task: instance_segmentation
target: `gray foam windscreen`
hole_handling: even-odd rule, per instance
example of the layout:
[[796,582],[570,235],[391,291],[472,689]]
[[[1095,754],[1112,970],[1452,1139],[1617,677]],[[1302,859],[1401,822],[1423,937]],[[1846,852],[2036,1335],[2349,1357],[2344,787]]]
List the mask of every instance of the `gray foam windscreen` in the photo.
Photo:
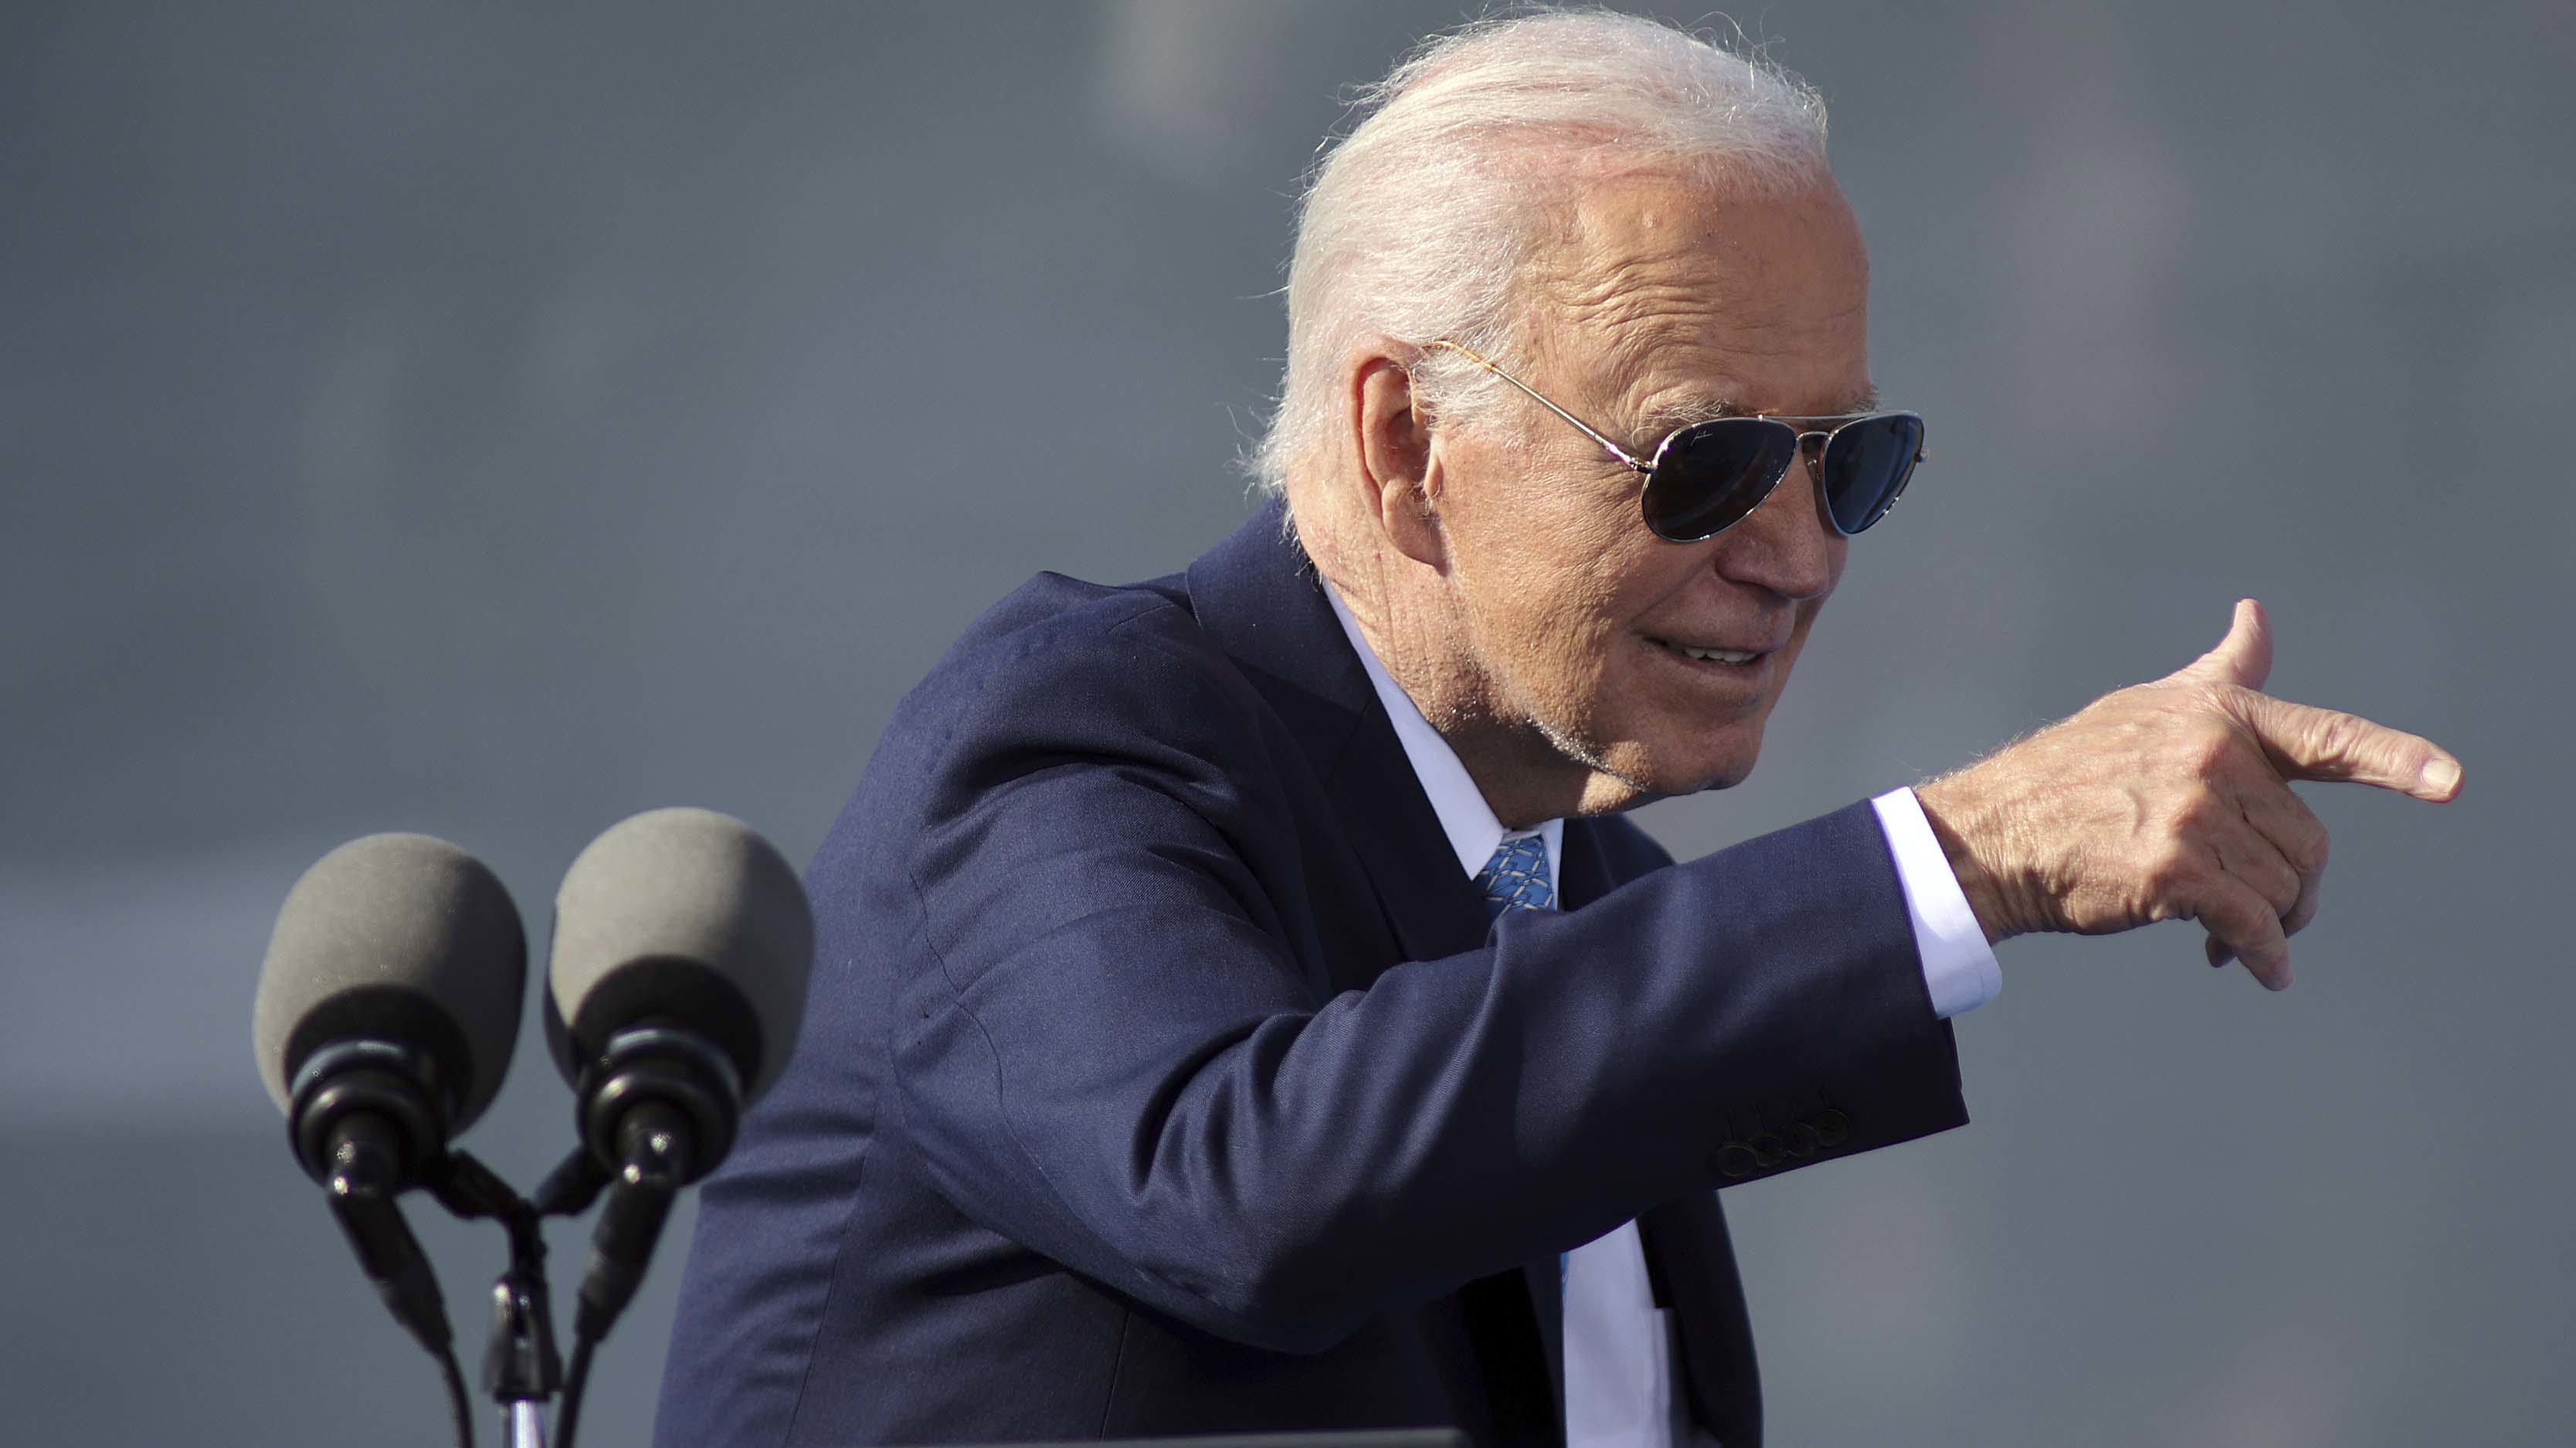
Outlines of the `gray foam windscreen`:
[[261,974],[254,1007],[254,1047],[264,1084],[281,1111],[289,1109],[289,1082],[305,1056],[336,1039],[402,1040],[430,1052],[456,1098],[449,1129],[461,1132],[492,1102],[510,1062],[525,994],[527,953],[519,916],[505,888],[482,863],[451,843],[421,834],[389,833],[363,837],[334,849],[303,873],[281,907]]
[[638,815],[613,826],[587,847],[568,870],[557,895],[549,985],[577,1058],[561,1061],[568,1075],[577,1074],[578,1056],[598,1051],[608,1033],[656,1018],[698,1027],[722,1043],[745,1081],[745,1101],[756,1099],[776,1078],[796,1042],[813,948],[812,916],[796,874],[776,849],[738,820],[704,809],[669,808]]

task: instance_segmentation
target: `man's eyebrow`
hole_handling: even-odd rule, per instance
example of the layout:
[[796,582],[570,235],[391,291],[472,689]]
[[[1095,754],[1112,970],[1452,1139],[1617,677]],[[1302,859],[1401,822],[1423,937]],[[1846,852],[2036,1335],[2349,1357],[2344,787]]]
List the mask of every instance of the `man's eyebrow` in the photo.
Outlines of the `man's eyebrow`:
[[[1729,400],[1711,397],[1678,397],[1652,405],[1640,416],[1644,428],[1659,437],[1679,428],[1701,421],[1750,415],[1745,408]],[[1845,399],[1830,412],[1814,414],[1773,414],[1784,416],[1836,416],[1868,414],[1882,410],[1882,394],[1874,386]]]
[[1844,414],[1863,414],[1879,412],[1883,409],[1883,396],[1879,389],[1873,385],[1859,394],[1847,399],[1838,411]]
[[1658,436],[1698,422],[1746,415],[1741,407],[1729,400],[1707,397],[1676,397],[1653,405],[1644,410],[1640,420],[1646,430]]

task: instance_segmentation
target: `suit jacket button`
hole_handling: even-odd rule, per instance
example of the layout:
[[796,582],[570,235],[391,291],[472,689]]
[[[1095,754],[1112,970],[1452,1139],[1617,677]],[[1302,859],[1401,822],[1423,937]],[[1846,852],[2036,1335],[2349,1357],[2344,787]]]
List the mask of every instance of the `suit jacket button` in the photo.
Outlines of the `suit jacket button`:
[[1812,1157],[1823,1145],[1820,1133],[1811,1123],[1800,1121],[1792,1123],[1783,1135],[1784,1145],[1789,1154],[1802,1159]]
[[1716,1154],[1715,1165],[1722,1174],[1730,1178],[1741,1178],[1749,1175],[1759,1166],[1754,1151],[1742,1141],[1730,1141],[1723,1145]]
[[1784,1145],[1779,1137],[1768,1133],[1753,1136],[1747,1144],[1752,1148],[1758,1166],[1765,1170],[1775,1167],[1784,1159]]
[[1841,1145],[1848,1138],[1850,1122],[1846,1116],[1838,1110],[1827,1109],[1814,1118],[1813,1125],[1823,1145],[1830,1148]]

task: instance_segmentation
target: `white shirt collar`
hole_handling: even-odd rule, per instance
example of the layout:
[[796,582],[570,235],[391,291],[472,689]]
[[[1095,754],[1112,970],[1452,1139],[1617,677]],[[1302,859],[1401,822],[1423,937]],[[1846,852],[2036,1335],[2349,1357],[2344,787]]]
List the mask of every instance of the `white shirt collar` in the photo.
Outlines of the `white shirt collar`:
[[1338,592],[1326,581],[1323,586],[1335,615],[1362,664],[1393,725],[1408,762],[1427,795],[1464,873],[1470,878],[1481,872],[1502,841],[1536,835],[1543,840],[1551,884],[1562,881],[1560,865],[1563,819],[1551,819],[1532,829],[1506,831],[1457,756],[1385,669],[1364,638]]

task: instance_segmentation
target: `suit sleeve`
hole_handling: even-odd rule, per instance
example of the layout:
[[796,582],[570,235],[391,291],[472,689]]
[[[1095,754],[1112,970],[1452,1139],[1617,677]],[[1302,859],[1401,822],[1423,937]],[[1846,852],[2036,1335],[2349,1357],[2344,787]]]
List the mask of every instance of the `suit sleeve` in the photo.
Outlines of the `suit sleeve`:
[[1865,804],[1706,858],[1656,871],[1573,913],[1513,912],[1484,949],[1393,966],[1366,989],[1328,995],[1288,944],[1295,886],[1249,864],[1260,831],[1294,831],[1241,691],[1166,645],[1130,640],[1111,690],[1050,685],[1048,667],[996,681],[955,729],[925,797],[935,802],[900,861],[930,963],[896,984],[893,1101],[940,1187],[975,1219],[1119,1291],[1219,1335],[1277,1350],[1321,1350],[1373,1314],[1587,1241],[1652,1205],[1698,1190],[1924,1134],[1964,1121],[1950,1036],[1926,998],[1903,898],[1876,822]]

